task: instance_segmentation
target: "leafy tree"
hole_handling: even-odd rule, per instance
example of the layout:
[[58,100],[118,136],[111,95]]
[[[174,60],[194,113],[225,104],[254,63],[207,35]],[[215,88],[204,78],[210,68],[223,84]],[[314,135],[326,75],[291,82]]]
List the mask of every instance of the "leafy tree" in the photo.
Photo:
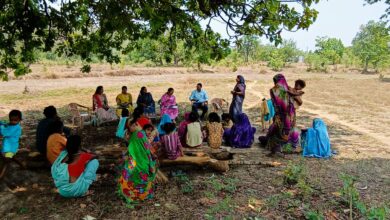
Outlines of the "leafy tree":
[[282,55],[284,63],[295,62],[298,60],[298,57],[301,53],[302,52],[298,49],[297,48],[296,42],[292,40],[284,40],[281,45],[279,49],[281,55]]
[[321,37],[316,39],[316,49],[317,47],[316,53],[317,53],[324,58],[330,62],[330,64],[334,65],[336,70],[337,66],[336,65],[340,63],[344,52],[344,46],[340,39],[335,38]]
[[270,58],[268,62],[268,66],[271,67],[272,70],[276,71],[280,71],[284,65],[285,64],[283,58],[283,57],[279,50],[273,50],[270,55]]
[[310,71],[327,72],[327,67],[328,67],[326,59],[317,53],[310,52],[306,54],[305,59],[305,63],[308,65],[307,70]]
[[386,13],[382,15],[381,18],[383,19],[387,18],[388,19],[387,22],[389,22],[390,20],[389,21],[390,15],[390,0],[364,0],[369,4],[374,4],[379,2],[383,2],[388,5],[389,5],[385,12]]
[[247,63],[249,60],[249,58],[254,59],[255,53],[259,46],[259,42],[257,37],[255,36],[244,36],[244,37],[240,39],[237,43],[238,52],[244,56],[244,61]]
[[353,49],[354,54],[360,59],[364,66],[363,72],[367,72],[369,63],[377,70],[378,66],[389,59],[390,53],[388,44],[390,40],[389,28],[387,28],[385,22],[379,22],[369,21],[368,24],[361,26],[360,30],[352,41]]
[[[185,45],[195,48],[204,44],[201,40],[203,33],[209,34],[213,31],[203,31],[199,22],[206,20],[210,22],[215,19],[225,22],[228,34],[232,37],[238,37],[244,35],[251,35],[264,36],[277,44],[281,42],[281,30],[290,30],[307,29],[316,19],[318,12],[312,8],[319,0],[264,0],[242,1],[220,0],[216,1],[198,0],[189,0],[185,1],[169,0],[164,1],[154,0],[124,1],[113,0],[97,1],[75,0],[70,1],[56,0],[0,0],[0,75],[5,79],[11,70],[16,76],[25,74],[29,72],[29,64],[35,61],[33,50],[51,51],[56,41],[60,44],[56,51],[61,55],[69,56],[78,55],[86,62],[91,62],[93,55],[110,63],[120,63],[120,52],[125,50],[123,43],[127,41],[135,41],[141,38],[157,38],[168,30],[178,38],[185,41]],[[82,68],[86,71],[90,68]],[[193,42],[199,45],[194,46]]]

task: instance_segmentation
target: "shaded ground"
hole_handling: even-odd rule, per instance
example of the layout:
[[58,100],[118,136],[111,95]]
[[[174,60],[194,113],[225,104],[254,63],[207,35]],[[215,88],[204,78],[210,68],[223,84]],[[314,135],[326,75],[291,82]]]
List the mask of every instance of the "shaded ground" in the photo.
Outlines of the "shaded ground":
[[[283,159],[272,159],[265,156],[267,152],[256,144],[250,150],[236,150],[234,161],[261,161],[280,162],[281,166],[269,167],[254,165],[232,165],[230,171],[225,174],[218,174],[206,169],[199,169],[180,167],[184,174],[180,176],[171,176],[169,185],[157,185],[155,199],[132,209],[123,204],[115,194],[116,186],[114,174],[114,167],[100,171],[101,179],[91,187],[95,192],[92,196],[78,199],[63,199],[54,190],[49,170],[22,171],[14,167],[0,186],[8,185],[15,193],[0,192],[0,197],[9,198],[7,205],[2,204],[3,218],[46,218],[75,219],[88,215],[101,219],[121,219],[138,218],[161,219],[210,219],[223,217],[246,218],[262,217],[266,219],[302,219],[313,211],[319,211],[328,219],[347,219],[349,213],[338,192],[342,185],[340,174],[345,173],[358,177],[357,187],[363,201],[368,205],[390,205],[390,167],[388,137],[390,94],[390,85],[381,83],[373,76],[350,74],[336,74],[332,75],[299,73],[294,69],[285,73],[291,85],[296,78],[304,78],[308,84],[304,98],[304,107],[298,111],[300,127],[308,127],[314,117],[323,117],[327,123],[333,147],[339,154],[330,160],[304,159],[295,154],[289,154]],[[203,82],[211,97],[221,97],[230,100],[229,92],[234,85],[234,73],[173,74],[149,77],[143,76],[121,77],[85,78],[76,85],[77,79],[44,80],[42,85],[38,84],[26,95],[21,94],[19,88],[24,88],[23,81],[12,81],[8,83],[1,83],[2,95],[0,99],[0,111],[17,107],[25,111],[24,134],[22,145],[24,149],[33,148],[34,125],[41,116],[40,109],[49,104],[62,106],[75,100],[81,104],[88,104],[96,84],[104,84],[109,101],[113,101],[122,84],[128,85],[134,97],[140,86],[146,84],[157,100],[157,94],[162,94],[170,85],[175,88],[178,101],[183,103],[182,111],[189,110],[184,104],[189,93],[198,81]],[[259,74],[252,70],[243,69],[239,71],[247,78],[248,91],[245,103],[245,109],[255,126],[259,129],[259,100],[264,96],[268,96],[268,91],[272,84],[273,73]],[[83,132],[85,146],[92,149],[97,146],[105,145],[109,146],[116,141],[112,136],[115,125],[98,128],[87,127]],[[286,168],[294,166],[304,167],[306,171],[305,184],[290,186],[284,183]],[[168,175],[179,168],[162,168]],[[67,116],[65,106],[59,111],[63,116]],[[26,80],[27,84],[34,81]]]

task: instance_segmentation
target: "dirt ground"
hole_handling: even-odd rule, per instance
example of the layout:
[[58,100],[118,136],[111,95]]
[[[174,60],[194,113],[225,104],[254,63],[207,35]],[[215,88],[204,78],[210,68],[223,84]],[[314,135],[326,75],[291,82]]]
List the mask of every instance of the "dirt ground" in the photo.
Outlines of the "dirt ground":
[[[327,219],[347,219],[349,215],[349,207],[344,203],[339,191],[343,184],[340,176],[344,173],[357,177],[356,187],[363,202],[370,207],[385,205],[390,206],[390,96],[390,83],[379,82],[377,75],[363,75],[355,72],[345,73],[309,73],[304,70],[304,66],[296,66],[283,71],[290,85],[298,78],[306,80],[307,86],[303,97],[304,105],[297,111],[299,127],[309,127],[313,119],[317,117],[323,118],[327,124],[333,148],[337,153],[332,159],[326,160],[302,158],[299,154],[288,154],[282,159],[266,158],[267,151],[259,147],[257,140],[250,150],[232,150],[236,153],[230,171],[224,174],[219,174],[206,169],[183,167],[166,167],[162,169],[171,177],[168,185],[157,185],[155,199],[133,208],[127,207],[116,195],[115,170],[114,166],[99,170],[100,178],[92,187],[93,195],[77,199],[63,199],[56,193],[48,169],[22,170],[14,166],[0,185],[0,212],[4,219],[42,218],[59,219],[78,219],[89,216],[101,219],[126,219],[130,218],[165,219],[218,219],[222,218],[235,219],[305,219],[312,213],[321,213]],[[202,82],[210,97],[231,100],[230,92],[234,85],[235,76],[241,73],[247,80],[247,93],[243,108],[260,134],[259,108],[262,97],[269,98],[269,89],[273,86],[272,78],[275,73],[262,66],[241,67],[235,74],[228,69],[216,68],[207,68],[203,73],[186,68],[142,68],[95,66],[89,76],[80,75],[75,67],[50,66],[46,67],[37,65],[33,67],[34,72],[24,79],[0,83],[0,117],[5,117],[9,110],[17,108],[23,111],[25,118],[23,122],[24,134],[21,143],[22,151],[27,152],[34,149],[34,131],[37,121],[43,117],[41,112],[46,105],[56,105],[62,118],[69,119],[66,106],[70,101],[90,106],[92,95],[97,85],[103,85],[109,101],[112,105],[122,85],[127,85],[135,100],[141,86],[147,86],[156,101],[170,87],[175,88],[175,94],[181,108],[181,112],[188,111],[188,96],[198,82]],[[114,135],[115,125],[108,125],[100,128],[88,127],[80,131],[84,137],[84,145],[92,150],[99,146],[111,146],[115,142]],[[285,169],[293,166],[305,167],[305,184],[291,186],[284,183]],[[280,162],[281,166],[271,167],[259,165],[259,162]],[[178,175],[173,171],[182,170],[184,174]],[[354,209],[354,215],[357,219],[359,215]],[[28,92],[22,93],[27,86]]]

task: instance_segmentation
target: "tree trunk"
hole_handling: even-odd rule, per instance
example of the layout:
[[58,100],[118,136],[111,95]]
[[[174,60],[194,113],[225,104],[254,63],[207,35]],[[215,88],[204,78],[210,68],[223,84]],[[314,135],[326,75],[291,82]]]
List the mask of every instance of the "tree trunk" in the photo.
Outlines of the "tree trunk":
[[365,61],[364,70],[363,68],[363,73],[367,73],[368,71],[368,65],[369,61],[367,58]]

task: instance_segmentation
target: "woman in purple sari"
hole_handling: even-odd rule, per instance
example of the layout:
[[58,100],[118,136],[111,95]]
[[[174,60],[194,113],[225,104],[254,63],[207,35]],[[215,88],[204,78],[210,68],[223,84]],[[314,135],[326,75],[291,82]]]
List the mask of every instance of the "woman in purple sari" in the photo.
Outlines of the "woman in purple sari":
[[171,120],[173,120],[174,121],[178,115],[178,107],[177,105],[175,96],[173,95],[174,91],[174,89],[173,88],[169,88],[167,92],[163,95],[160,102],[161,110],[161,115],[162,115],[166,114],[170,116]]
[[229,113],[234,123],[238,121],[238,115],[242,113],[242,109],[243,103],[245,96],[245,90],[246,88],[244,76],[238,75],[236,79],[237,84],[236,85],[231,93],[233,96],[233,98],[230,106]]
[[239,148],[250,148],[254,141],[254,135],[256,131],[256,128],[252,127],[248,118],[246,114],[244,113],[240,113],[237,117],[237,121],[233,126],[232,128],[225,131],[224,136],[224,137],[226,144],[232,147]]
[[300,134],[299,129],[295,128],[296,122],[296,117],[295,110],[292,97],[289,93],[288,86],[287,82],[285,78],[282,74],[276,74],[273,79],[275,85],[270,91],[271,98],[275,109],[275,115],[273,121],[273,123],[270,127],[266,137],[259,137],[260,142],[265,145],[271,150],[271,156],[277,153],[281,153],[282,149],[289,146],[295,149],[299,144]]

